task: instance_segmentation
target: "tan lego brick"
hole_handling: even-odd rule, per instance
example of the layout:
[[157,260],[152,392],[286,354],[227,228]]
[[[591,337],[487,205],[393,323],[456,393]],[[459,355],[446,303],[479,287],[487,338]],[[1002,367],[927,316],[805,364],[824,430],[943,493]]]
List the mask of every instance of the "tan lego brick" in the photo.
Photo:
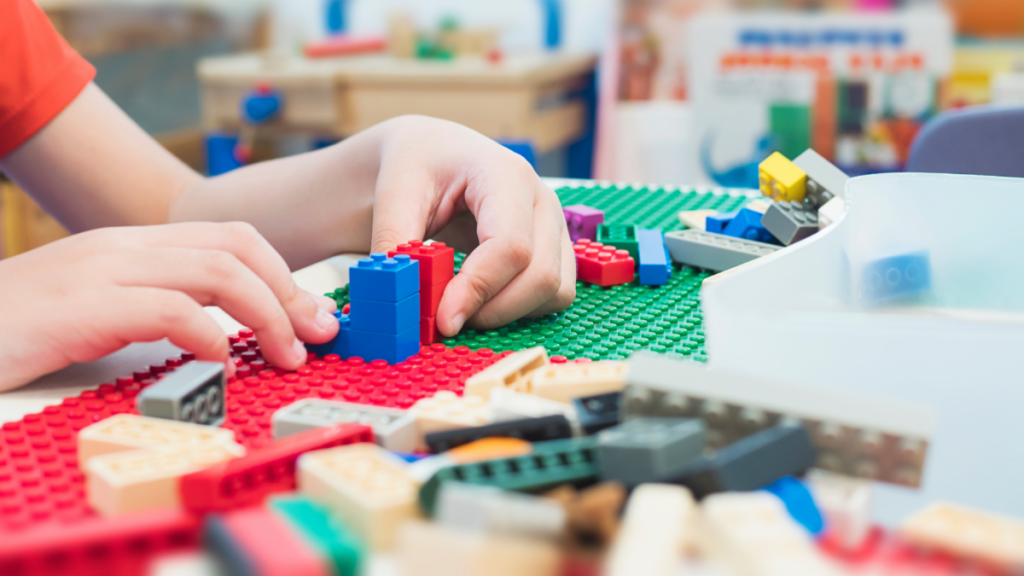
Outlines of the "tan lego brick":
[[78,435],[78,456],[80,467],[93,457],[108,453],[135,449],[203,444],[208,443],[229,443],[234,441],[234,434],[231,430],[208,426],[129,414],[118,414],[82,429]]
[[526,376],[531,372],[548,364],[548,357],[542,345],[517,352],[502,359],[467,380],[463,391],[466,396],[478,396],[484,399],[489,398],[490,391],[495,388],[507,388],[529,393],[528,384],[523,382]]
[[533,394],[540,397],[567,403],[576,398],[619,391],[625,388],[628,367],[625,362],[615,361],[601,361],[603,362],[554,364],[545,367],[535,372],[532,379],[533,385]]
[[491,409],[489,403],[481,397],[467,395],[460,397],[450,391],[440,391],[432,397],[421,399],[409,409],[409,413],[417,419],[418,441],[420,449],[424,448],[423,435],[433,432],[461,428],[480,426],[490,423],[492,419]]
[[679,220],[689,228],[706,231],[706,217],[717,214],[718,210],[708,209],[700,210],[682,211],[678,214]]
[[331,509],[374,550],[390,549],[394,544],[398,527],[403,522],[420,515],[417,501],[419,485],[410,475],[406,463],[381,447],[364,443],[305,453],[298,460],[298,485],[301,492]]
[[87,499],[90,505],[100,513],[109,516],[135,512],[181,506],[179,487],[181,477],[225,461],[245,455],[245,448],[233,442],[213,442],[204,444],[192,445],[187,444],[147,449],[116,452],[90,458],[85,467]]
[[555,544],[541,539],[492,534],[457,529],[423,521],[411,521],[402,525],[399,532],[397,551],[400,573],[421,576],[554,576],[560,573],[562,555]]
[[606,562],[604,574],[608,576],[627,576],[635,574],[643,574],[647,576],[673,576],[680,573],[680,567],[686,542],[692,536],[696,505],[689,490],[681,486],[661,484],[643,484],[634,490],[626,506],[621,525]]
[[929,549],[939,550],[959,557],[994,564],[1011,573],[1024,570],[1024,522],[958,505],[941,503],[935,503],[912,515],[901,526],[899,533],[904,540],[914,545]]

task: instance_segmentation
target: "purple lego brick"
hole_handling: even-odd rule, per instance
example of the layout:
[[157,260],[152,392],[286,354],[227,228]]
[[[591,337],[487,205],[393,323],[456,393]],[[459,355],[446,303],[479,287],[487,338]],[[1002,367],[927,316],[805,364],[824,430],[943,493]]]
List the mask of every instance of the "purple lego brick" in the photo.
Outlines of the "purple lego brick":
[[583,205],[573,205],[562,208],[566,219],[571,240],[575,243],[582,238],[586,238],[592,241],[596,239],[596,227],[604,221],[604,212],[600,210]]

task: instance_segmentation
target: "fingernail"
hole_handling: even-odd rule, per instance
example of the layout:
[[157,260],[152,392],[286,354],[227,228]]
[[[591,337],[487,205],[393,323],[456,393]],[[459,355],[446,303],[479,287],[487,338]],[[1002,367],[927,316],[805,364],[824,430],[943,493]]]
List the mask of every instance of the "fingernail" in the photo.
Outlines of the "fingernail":
[[304,362],[307,357],[307,352],[304,344],[300,340],[296,339],[293,345],[293,354],[299,361]]
[[452,317],[452,321],[456,334],[460,331],[463,326],[465,319],[464,314],[460,313]]
[[333,314],[319,307],[316,314],[315,322],[318,328],[325,330],[329,329],[332,325],[337,324],[337,321]]

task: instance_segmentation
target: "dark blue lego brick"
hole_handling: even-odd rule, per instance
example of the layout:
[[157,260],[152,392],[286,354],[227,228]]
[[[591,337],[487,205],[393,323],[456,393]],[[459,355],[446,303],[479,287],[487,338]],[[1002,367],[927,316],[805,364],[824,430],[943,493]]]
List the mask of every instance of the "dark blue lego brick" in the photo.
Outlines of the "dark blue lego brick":
[[639,277],[641,285],[665,285],[668,280],[668,260],[662,232],[658,230],[637,230],[637,237],[639,248]]
[[420,335],[419,318],[415,326],[398,334],[390,334],[379,332],[371,332],[352,329],[348,331],[348,356],[358,357],[368,362],[373,360],[382,359],[391,364],[397,364],[418,353],[420,349]]
[[314,344],[306,343],[306,350],[314,353],[321,357],[330,354],[336,354],[343,358],[347,358],[350,355],[348,351],[349,343],[349,332],[351,328],[351,323],[348,315],[342,315],[341,311],[337,310],[334,314],[339,321],[339,330],[336,336],[327,342],[320,344]]
[[763,226],[761,222],[764,214],[748,208],[743,208],[737,214],[727,225],[722,232],[725,235],[760,242],[774,244],[779,244],[774,236]]
[[612,392],[603,394],[572,399],[572,404],[576,411],[580,426],[586,435],[590,435],[619,424],[621,420],[620,410],[622,392]]
[[207,517],[204,523],[203,538],[206,549],[210,551],[212,555],[217,561],[223,573],[230,576],[258,576],[259,572],[245,551],[232,535],[221,516],[214,514]]
[[865,265],[864,273],[864,300],[875,302],[919,294],[929,289],[931,277],[929,252],[919,251],[876,260]]
[[812,534],[817,535],[824,530],[824,520],[808,488],[800,481],[790,476],[786,476],[768,486],[764,489],[774,494],[782,500],[791,516]]
[[418,325],[420,318],[420,295],[416,293],[397,302],[389,302],[376,300],[350,299],[351,308],[349,315],[352,329],[358,330],[396,334]]
[[357,266],[350,267],[349,276],[349,294],[351,299],[371,300],[397,302],[417,293],[420,285],[419,274],[419,262],[411,259],[407,254],[396,254],[394,258],[388,258],[384,253],[376,253],[359,260]]
[[706,217],[706,231],[714,233],[722,234],[727,225],[737,216],[738,211],[721,213]]

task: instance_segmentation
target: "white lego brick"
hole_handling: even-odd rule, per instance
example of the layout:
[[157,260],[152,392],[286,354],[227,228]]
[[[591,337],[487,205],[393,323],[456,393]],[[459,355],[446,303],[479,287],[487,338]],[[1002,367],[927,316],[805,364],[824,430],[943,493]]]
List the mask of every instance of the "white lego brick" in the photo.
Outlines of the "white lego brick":
[[825,203],[818,211],[818,225],[820,230],[825,228],[839,219],[845,210],[845,200],[837,196]]
[[693,229],[669,232],[664,235],[665,243],[674,262],[716,271],[723,271],[775,252],[782,247]]
[[813,469],[808,473],[809,488],[815,501],[825,519],[825,524],[831,541],[848,551],[858,550],[870,534],[874,522],[872,512],[872,489],[869,481]]
[[901,526],[899,532],[902,539],[914,545],[928,549],[939,550],[963,558],[993,564],[1013,575],[1024,570],[1024,521],[1001,516],[953,504],[940,502],[932,504],[909,517]]
[[529,418],[536,418],[560,414],[566,416],[575,431],[579,429],[578,415],[571,405],[530,394],[515,391],[503,388],[491,389],[490,402],[493,420],[497,422]]
[[418,516],[418,495],[419,485],[410,474],[406,463],[383,448],[372,444],[363,443],[304,453],[298,460],[298,485],[300,492],[324,504],[334,512],[374,550],[388,549],[393,546],[398,527],[403,521]]
[[792,162],[806,173],[808,178],[815,181],[838,198],[845,199],[845,186],[849,178],[845,173],[812,149],[808,149]]
[[280,438],[315,428],[332,426],[344,423],[354,423],[372,426],[376,443],[389,450],[400,452],[410,452],[415,449],[417,440],[416,425],[415,419],[405,410],[315,398],[307,398],[278,409],[272,416],[274,439]]
[[180,492],[180,478],[184,475],[199,471],[219,463],[245,455],[245,448],[233,442],[221,442],[195,445],[166,446],[157,448],[114,452],[90,458],[85,466],[87,500],[92,507],[101,513],[108,516],[141,511],[177,507],[181,505]]
[[566,403],[570,403],[574,398],[578,398],[619,391],[625,387],[627,372],[626,362],[614,361],[600,361],[602,362],[550,364],[534,372],[532,379],[533,394],[539,397]]
[[463,428],[481,426],[492,422],[491,406],[483,397],[466,395],[461,397],[450,391],[439,391],[433,397],[420,399],[409,410],[409,414],[415,418],[417,423],[417,448],[425,451],[426,447],[422,437],[429,433],[459,428]]
[[492,487],[453,482],[442,483],[437,499],[435,519],[440,524],[473,532],[557,539],[562,535],[566,525],[566,512],[559,503],[550,499],[507,491]]
[[680,486],[659,484],[642,484],[634,490],[626,505],[621,526],[607,558],[604,573],[608,576],[626,576],[637,574],[648,576],[672,576],[679,574],[684,550],[693,534],[695,511],[695,503],[688,489]]
[[216,427],[128,414],[118,414],[100,421],[84,428],[78,433],[78,457],[80,465],[84,465],[91,458],[103,454],[134,449],[230,442],[234,442],[234,433],[230,430]]
[[539,346],[519,351],[506,357],[467,379],[464,390],[464,396],[478,396],[484,399],[488,398],[492,388],[511,388],[518,391],[529,392],[522,380],[532,371],[548,364],[548,357],[543,346]]
[[704,231],[706,230],[706,217],[717,214],[718,210],[708,209],[699,210],[683,211],[678,213],[679,220],[689,228]]
[[421,576],[555,576],[561,573],[562,553],[555,544],[539,539],[493,534],[477,533],[453,528],[436,523],[415,520],[404,523],[400,528],[397,554],[401,574]]

